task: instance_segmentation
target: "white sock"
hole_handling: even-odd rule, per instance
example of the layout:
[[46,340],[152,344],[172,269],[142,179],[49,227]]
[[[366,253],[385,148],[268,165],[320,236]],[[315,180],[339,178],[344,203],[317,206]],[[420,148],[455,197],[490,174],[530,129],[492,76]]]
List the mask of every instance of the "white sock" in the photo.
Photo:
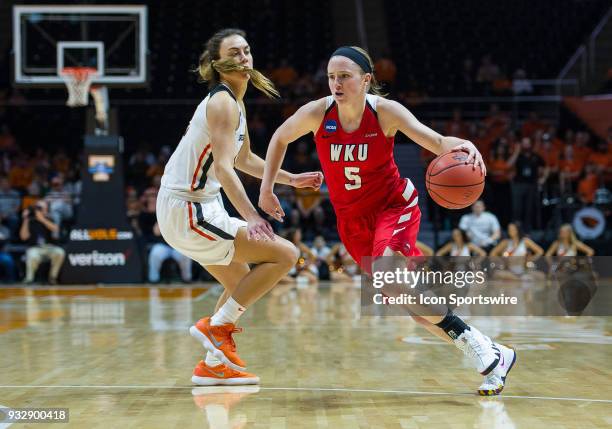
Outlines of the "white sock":
[[221,361],[214,356],[211,352],[207,352],[205,359],[205,361],[206,365],[210,367],[214,367],[223,363]]
[[230,323],[235,324],[239,318],[244,312],[246,308],[242,306],[231,297],[230,296],[226,302],[223,305],[211,318],[211,326],[217,326],[222,325]]

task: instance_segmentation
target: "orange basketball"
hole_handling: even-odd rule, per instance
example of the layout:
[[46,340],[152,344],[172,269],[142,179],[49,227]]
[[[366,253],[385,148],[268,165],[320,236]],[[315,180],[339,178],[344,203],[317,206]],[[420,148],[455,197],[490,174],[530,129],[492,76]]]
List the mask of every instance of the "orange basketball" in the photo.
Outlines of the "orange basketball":
[[438,204],[449,209],[458,209],[466,207],[476,202],[484,190],[484,177],[481,173],[480,168],[466,162],[468,155],[466,152],[448,152],[438,156],[429,164],[426,174],[426,187],[432,199]]

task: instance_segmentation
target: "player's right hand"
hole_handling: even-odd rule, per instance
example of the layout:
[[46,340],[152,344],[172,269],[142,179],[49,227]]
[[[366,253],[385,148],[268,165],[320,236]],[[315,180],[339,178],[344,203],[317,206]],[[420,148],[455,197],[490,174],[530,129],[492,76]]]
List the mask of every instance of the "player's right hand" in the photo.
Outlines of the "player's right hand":
[[283,223],[283,218],[285,214],[276,195],[272,192],[261,192],[260,195],[258,205],[264,212],[278,221]]
[[273,230],[270,224],[264,219],[259,216],[257,216],[247,221],[247,236],[248,240],[275,240],[275,235]]

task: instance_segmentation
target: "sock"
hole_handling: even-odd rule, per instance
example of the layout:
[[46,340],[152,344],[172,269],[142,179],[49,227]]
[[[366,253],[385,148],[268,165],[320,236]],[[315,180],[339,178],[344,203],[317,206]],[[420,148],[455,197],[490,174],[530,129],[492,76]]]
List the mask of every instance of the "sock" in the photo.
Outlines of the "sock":
[[222,364],[222,362],[214,356],[211,352],[207,352],[205,359],[205,363],[210,367],[214,367],[218,365]]
[[235,324],[239,318],[244,312],[246,308],[242,306],[231,297],[230,296],[220,309],[212,316],[211,321],[211,326],[217,326],[230,323]]
[[469,327],[461,318],[457,316],[449,309],[446,315],[442,321],[435,325],[439,327],[445,331],[450,338],[454,340],[458,338],[463,332],[469,329]]

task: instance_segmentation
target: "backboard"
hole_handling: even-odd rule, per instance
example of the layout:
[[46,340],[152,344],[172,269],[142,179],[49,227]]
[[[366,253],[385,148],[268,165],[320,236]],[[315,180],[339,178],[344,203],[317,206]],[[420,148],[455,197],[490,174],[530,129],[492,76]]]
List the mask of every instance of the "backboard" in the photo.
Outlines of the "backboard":
[[147,79],[147,7],[142,5],[44,5],[15,5],[13,9],[14,80],[16,84],[30,86],[47,86],[64,83],[59,73],[66,67],[92,67],[98,69],[98,74],[93,83],[113,86],[145,84]]

